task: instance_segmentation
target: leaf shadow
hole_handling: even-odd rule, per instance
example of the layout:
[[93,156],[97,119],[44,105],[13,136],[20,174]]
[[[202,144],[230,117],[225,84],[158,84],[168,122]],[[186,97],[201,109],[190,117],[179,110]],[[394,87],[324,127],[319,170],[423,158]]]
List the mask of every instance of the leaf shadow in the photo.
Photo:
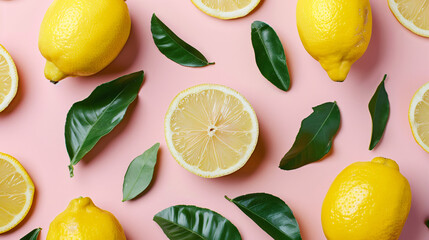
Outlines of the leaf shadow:
[[137,200],[141,197],[142,197],[155,185],[156,179],[159,173],[159,166],[161,161],[160,160],[164,150],[160,147],[158,151],[157,158],[157,162],[155,166],[153,175],[152,179],[150,183],[145,190],[134,198],[130,200],[126,201],[127,202],[133,202]]
[[109,133],[101,138],[97,143],[84,157],[81,161],[84,165],[88,164],[93,161],[96,160],[101,151],[102,151],[109,146],[108,145],[112,143],[116,137],[117,138],[121,134],[128,124],[131,121],[133,113],[138,103],[139,99],[138,96],[129,106],[121,122]]
[[17,67],[18,77],[18,87],[17,92],[14,98],[8,107],[1,112],[0,113],[0,119],[3,117],[5,117],[13,112],[17,106],[21,103],[25,95],[26,87],[24,83],[23,85],[23,80],[21,79],[26,79],[19,67],[19,62],[18,64],[15,60],[16,69]]
[[96,75],[101,77],[106,76],[110,76],[111,74],[115,74],[125,72],[129,69],[138,57],[139,55],[141,46],[140,41],[140,35],[137,29],[142,29],[138,25],[138,21],[132,20],[136,17],[131,16],[132,25],[130,35],[127,42],[122,50],[112,63],[111,63],[105,68]]

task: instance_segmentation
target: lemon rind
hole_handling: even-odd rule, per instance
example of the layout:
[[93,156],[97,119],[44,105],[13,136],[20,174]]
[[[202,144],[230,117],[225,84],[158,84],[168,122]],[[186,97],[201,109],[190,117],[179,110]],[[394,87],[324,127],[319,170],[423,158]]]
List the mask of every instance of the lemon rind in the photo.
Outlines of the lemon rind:
[[[169,150],[175,160],[184,168],[188,171],[201,177],[208,178],[215,178],[231,174],[237,171],[245,165],[250,158],[256,147],[258,141],[259,131],[258,121],[255,113],[249,102],[239,93],[233,89],[222,85],[212,84],[202,84],[187,89],[181,92],[174,98],[169,107],[166,115],[164,123],[165,139]],[[168,130],[170,127],[171,116],[181,100],[186,96],[193,93],[197,93],[209,89],[219,90],[227,94],[231,94],[241,101],[246,112],[248,112],[251,117],[252,121],[253,136],[255,136],[247,151],[239,161],[234,165],[225,170],[221,169],[217,169],[216,171],[204,171],[196,167],[185,162],[180,156],[181,155],[175,148],[172,142],[172,132]]]

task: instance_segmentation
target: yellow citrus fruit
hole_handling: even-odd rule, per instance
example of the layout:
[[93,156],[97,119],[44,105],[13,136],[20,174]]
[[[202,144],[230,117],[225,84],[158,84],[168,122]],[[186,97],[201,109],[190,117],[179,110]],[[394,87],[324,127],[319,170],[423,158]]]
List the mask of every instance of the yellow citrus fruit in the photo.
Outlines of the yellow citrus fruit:
[[2,45],[0,45],[0,113],[8,106],[15,96],[17,91],[18,85],[18,76],[16,68],[13,60],[10,55]]
[[344,81],[347,76],[352,64],[362,56],[366,50],[371,37],[372,27],[372,15],[369,0],[298,0],[296,12],[297,25],[300,37],[303,44],[308,53],[321,64],[332,80],[337,81]]
[[131,25],[131,21],[127,6],[124,0],[54,0],[45,15],[41,25],[39,36],[39,50],[46,59],[45,74],[46,78],[54,82],[56,82],[68,76],[87,76],[92,75],[100,71],[113,61],[119,54],[129,37]]
[[71,201],[65,211],[61,213],[51,222],[46,240],[121,240],[125,240],[126,238],[122,227],[114,215],[107,211],[101,209],[94,205],[91,199],[87,197],[83,198],[78,198]]
[[260,0],[192,0],[193,4],[199,9],[206,14],[220,19],[232,19],[242,17],[248,14],[259,4]]
[[30,177],[21,164],[13,157],[4,153],[0,153],[0,233],[3,233],[13,228],[17,225],[24,219],[31,207],[35,189],[34,185]]
[[369,162],[357,162],[352,164],[343,170],[336,178],[332,184],[326,196],[322,206],[322,224],[325,235],[328,240],[397,240],[399,237],[409,212],[411,203],[411,193],[410,186],[406,178],[399,172],[399,168],[396,162],[390,159],[378,157]]
[[429,83],[426,83],[416,92],[411,101],[409,109],[409,121],[414,138],[419,145],[427,152],[429,153]]
[[165,118],[165,136],[169,150],[178,163],[187,170],[197,175],[208,178],[213,178],[230,174],[238,170],[247,162],[254,150],[257,143],[259,131],[257,117],[251,106],[243,96],[234,90],[221,85],[203,84],[186,89],[177,95],[170,105]]
[[429,5],[427,0],[388,0],[389,7],[396,18],[402,25],[411,31],[421,36],[429,37]]

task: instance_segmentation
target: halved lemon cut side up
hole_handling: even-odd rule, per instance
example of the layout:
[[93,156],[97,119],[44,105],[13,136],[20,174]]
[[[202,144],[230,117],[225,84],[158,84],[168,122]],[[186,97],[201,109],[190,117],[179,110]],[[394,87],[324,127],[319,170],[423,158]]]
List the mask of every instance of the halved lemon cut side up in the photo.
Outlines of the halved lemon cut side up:
[[18,76],[16,68],[14,63],[11,57],[4,47],[0,44],[0,113],[8,106],[15,96],[17,92],[18,84]]
[[3,153],[0,153],[0,234],[10,230],[20,223],[26,216],[32,204],[34,193],[34,185],[30,177],[20,163],[13,157]]
[[232,19],[242,17],[248,14],[259,4],[260,0],[192,0],[193,4],[199,9],[206,14],[217,18],[224,19]]
[[389,6],[391,10],[399,22],[405,27],[411,31],[421,36],[429,37],[429,1],[425,0],[388,0]]
[[414,138],[419,145],[427,152],[429,152],[429,82],[420,88],[415,94],[411,102],[409,112],[409,120],[412,131]]
[[187,170],[202,177],[213,178],[230,174],[241,168],[248,160],[252,154],[257,144],[259,132],[257,117],[251,106],[244,97],[234,90],[221,85],[204,84],[190,88],[178,94],[169,107],[165,120],[165,136],[169,150],[178,163]]

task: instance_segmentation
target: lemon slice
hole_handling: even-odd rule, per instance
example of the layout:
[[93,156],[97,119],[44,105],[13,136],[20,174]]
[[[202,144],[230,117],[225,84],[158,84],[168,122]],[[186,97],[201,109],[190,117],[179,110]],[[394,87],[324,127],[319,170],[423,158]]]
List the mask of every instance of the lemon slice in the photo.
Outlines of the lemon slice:
[[429,83],[426,83],[417,91],[412,99],[409,110],[409,121],[412,131],[414,138],[419,145],[427,152],[429,152]]
[[259,4],[260,0],[192,0],[193,4],[199,9],[206,14],[217,18],[224,19],[230,19],[242,17],[248,14]]
[[179,93],[171,103],[165,118],[165,136],[169,150],[178,163],[187,170],[202,177],[213,178],[230,174],[238,170],[247,162],[254,150],[257,143],[259,131],[257,118],[253,109],[244,97],[234,90],[221,85],[204,84],[190,88]]
[[399,22],[405,27],[411,31],[421,36],[429,37],[429,1],[425,0],[388,0],[389,6],[391,10]]
[[14,63],[11,57],[4,47],[0,44],[0,112],[4,110],[8,106],[15,96],[17,91],[18,83],[18,76],[16,68]]
[[13,157],[3,153],[0,153],[0,233],[6,232],[14,227],[24,219],[28,212],[32,204],[34,193],[34,185],[30,177],[20,163]]

